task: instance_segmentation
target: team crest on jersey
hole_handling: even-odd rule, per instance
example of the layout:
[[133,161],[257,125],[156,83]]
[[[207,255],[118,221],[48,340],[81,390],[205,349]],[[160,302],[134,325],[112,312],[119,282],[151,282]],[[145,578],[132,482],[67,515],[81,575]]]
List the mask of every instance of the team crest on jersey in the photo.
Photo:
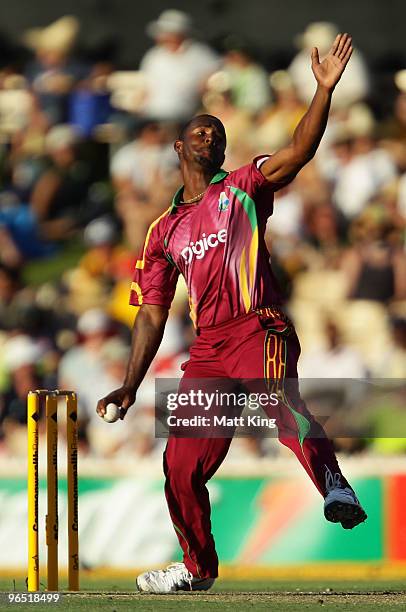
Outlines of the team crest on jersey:
[[227,195],[223,190],[220,194],[218,202],[218,208],[219,212],[223,212],[226,211],[229,206],[230,202],[230,201]]

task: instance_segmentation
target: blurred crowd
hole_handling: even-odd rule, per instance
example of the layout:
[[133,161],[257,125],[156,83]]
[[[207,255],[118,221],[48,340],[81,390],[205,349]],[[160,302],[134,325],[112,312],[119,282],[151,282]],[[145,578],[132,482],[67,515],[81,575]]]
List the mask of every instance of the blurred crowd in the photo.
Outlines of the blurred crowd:
[[[71,388],[78,392],[81,453],[96,457],[125,456],[158,457],[164,442],[154,438],[154,377],[178,377],[193,336],[184,284],[180,281],[162,345],[137,397],[138,410],[129,412],[126,421],[107,426],[94,412],[98,399],[122,383],[129,353],[131,329],[137,310],[127,305],[132,272],[150,222],[166,209],[181,179],[172,145],[180,125],[198,111],[217,115],[225,124],[228,140],[226,170],[248,163],[258,154],[272,152],[288,143],[316,88],[310,65],[310,49],[317,45],[321,56],[326,53],[339,29],[332,23],[312,23],[289,44],[297,49],[290,62],[271,72],[259,61],[249,41],[234,35],[225,38],[215,49],[198,38],[199,25],[181,11],[169,9],[145,26],[152,45],[133,71],[124,71],[108,57],[85,61],[75,50],[81,22],[73,16],[64,16],[43,28],[24,32],[25,61],[3,61],[0,76],[0,454],[25,457],[26,394],[36,388]],[[339,449],[349,452],[372,450],[389,453],[406,451],[406,439],[385,438],[387,419],[401,419],[405,404],[406,352],[406,69],[389,71],[384,92],[377,89],[376,77],[361,51],[357,48],[335,93],[328,129],[316,156],[290,185],[276,194],[275,211],[268,223],[266,238],[273,266],[285,293],[285,307],[294,321],[302,344],[301,377],[337,379],[333,388],[340,410],[347,400],[342,390],[343,378],[403,379],[403,385],[390,400],[377,400],[372,416],[354,427],[351,439],[340,439],[340,425],[332,433]],[[259,457],[285,451],[268,440],[235,440],[231,456]]]

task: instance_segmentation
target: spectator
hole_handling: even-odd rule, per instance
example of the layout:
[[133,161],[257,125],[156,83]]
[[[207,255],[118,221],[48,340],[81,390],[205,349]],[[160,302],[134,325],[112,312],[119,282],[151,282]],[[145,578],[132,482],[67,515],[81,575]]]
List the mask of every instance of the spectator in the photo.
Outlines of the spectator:
[[287,144],[290,140],[296,126],[306,111],[306,107],[299,99],[291,77],[287,71],[275,71],[271,76],[270,81],[275,99],[274,104],[265,110],[261,117],[256,131],[255,138],[258,144],[258,150],[264,151],[265,150],[273,151]]
[[17,197],[11,192],[4,192],[0,194],[0,259],[3,263],[12,267],[18,267],[28,260],[44,256],[52,256],[55,252],[55,246],[41,237],[35,216],[28,205],[19,201]]
[[385,136],[392,139],[405,140],[406,136],[406,69],[397,72],[394,79],[398,90],[394,105],[394,114],[388,121],[384,123],[382,131]]
[[377,220],[375,212],[371,210],[366,212],[352,223],[350,233],[354,245],[346,253],[343,260],[343,267],[348,283],[348,294],[351,299],[371,300],[385,303],[393,299],[402,300],[406,299],[406,256],[401,245],[401,235],[393,231],[392,225],[388,224],[384,218]]
[[114,186],[118,192],[135,193],[142,197],[152,195],[158,183],[167,182],[167,178],[177,166],[176,155],[169,141],[167,130],[158,121],[146,120],[140,122],[133,141],[119,149],[112,159],[110,168]]
[[278,191],[275,198],[274,211],[267,224],[269,232],[285,239],[290,237],[299,239],[302,230],[303,222],[303,200],[299,192],[289,185]]
[[[309,24],[304,33],[298,36],[296,40],[298,46],[301,50],[294,58],[289,68],[289,72],[292,78],[302,102],[309,104],[314,94],[314,81],[309,60],[310,54],[313,47],[317,47],[321,58],[326,54],[338,33],[338,29],[334,24],[327,22],[315,22]],[[358,101],[365,99],[369,91],[369,76],[366,64],[359,51],[355,49],[347,69],[335,91],[332,105],[333,109],[345,108]]]
[[381,132],[384,139],[383,143],[385,147],[391,154],[393,158],[396,162],[401,174],[397,191],[397,202],[396,211],[404,225],[406,218],[406,149],[405,145],[406,139],[406,68],[396,73],[394,79],[397,88],[397,92],[393,108],[393,115],[388,118],[382,125]]
[[227,50],[224,57],[224,63],[223,70],[229,78],[231,95],[231,99],[236,108],[243,110],[253,115],[257,114],[265,108],[271,101],[269,81],[267,73],[263,67],[254,61],[252,52],[247,44],[240,40],[227,39],[226,44]]
[[396,178],[397,170],[390,154],[377,143],[373,136],[373,125],[366,125],[363,133],[355,126],[353,122],[349,122],[336,133],[334,148],[335,162],[335,169],[331,172],[330,179],[334,182],[333,201],[349,220],[360,214],[370,200],[379,193],[383,186]]
[[162,213],[168,205],[177,186],[178,177],[176,156],[172,147],[168,143],[168,132],[160,123],[150,120],[145,120],[140,125],[138,134],[134,141],[121,148],[113,157],[111,164],[111,171],[113,183],[116,190],[116,211],[124,227],[124,235],[133,252],[138,253],[142,247],[145,235],[150,223]]
[[65,239],[71,236],[77,226],[87,218],[93,218],[88,197],[91,180],[91,172],[90,165],[78,159],[78,136],[74,129],[68,125],[59,125],[53,127],[48,133],[46,139],[46,149],[49,156],[49,167],[39,178],[33,189],[31,199],[31,207],[39,225],[42,236],[50,240],[58,240]]
[[398,191],[398,197],[397,206],[399,213],[402,217],[404,223],[406,220],[406,174],[405,172],[399,180]]
[[381,359],[374,368],[373,375],[379,378],[395,378],[402,380],[406,380],[406,317],[395,316],[390,320],[391,332],[391,340],[382,355]]
[[38,179],[40,175],[44,170],[46,164],[44,158],[45,152],[46,134],[49,129],[49,122],[45,114],[40,107],[38,98],[32,94],[30,96],[30,103],[27,114],[26,123],[22,128],[14,133],[11,140],[11,147],[9,159],[10,188],[22,202],[29,202],[33,186]]
[[341,229],[337,212],[330,203],[324,203],[307,208],[304,218],[304,226],[306,230],[306,239],[309,245],[313,250],[313,260],[314,262],[318,254],[323,261],[323,265],[332,269],[337,269],[341,261],[343,246],[343,238],[341,234]]
[[109,62],[100,62],[92,66],[87,77],[78,82],[69,100],[69,123],[73,125],[82,136],[87,137],[91,137],[98,126],[106,124],[110,118],[112,111],[110,104],[110,92],[108,89],[108,79],[112,72],[114,66]]
[[82,78],[86,72],[84,67],[72,60],[71,54],[79,29],[79,22],[74,16],[64,16],[44,28],[31,29],[26,32],[24,37],[26,45],[35,51],[35,61],[28,67],[26,75],[34,93],[39,97],[41,107],[45,112],[51,124],[67,121],[67,109],[68,97],[75,83]]
[[[324,326],[324,333],[325,343],[324,347],[304,352],[299,361],[299,376],[303,378],[317,379],[324,378],[330,379],[362,378],[367,375],[367,368],[361,357],[356,350],[345,344],[337,324],[331,319],[327,319]],[[315,380],[316,387],[319,383]]]
[[44,387],[44,379],[40,376],[38,364],[43,353],[39,345],[29,335],[19,334],[9,338],[3,345],[4,357],[4,366],[8,375],[8,382],[4,388],[0,390],[0,420],[6,440],[7,446],[11,446],[19,454],[24,456],[24,448],[15,448],[14,437],[21,439],[18,433],[25,433],[25,429],[27,414],[27,395],[30,390]]
[[77,390],[80,403],[80,419],[85,422],[93,417],[94,407],[97,396],[97,388],[106,383],[108,379],[102,356],[102,352],[112,332],[112,322],[106,314],[100,309],[95,308],[88,310],[82,314],[77,323],[77,330],[80,335],[81,343],[68,350],[61,360],[59,370],[59,387],[64,388],[73,388]]
[[198,42],[192,38],[192,23],[190,17],[186,13],[173,9],[163,11],[157,20],[148,25],[147,32],[155,41],[155,45],[146,53],[141,62],[140,69],[144,72],[147,82],[147,90],[144,114],[148,117],[165,121],[180,122],[187,120],[198,108],[200,95],[207,77],[220,65],[218,59],[211,49],[203,43]]
[[40,314],[35,303],[35,295],[33,289],[24,285],[20,269],[8,266],[0,263],[0,329],[10,333],[21,332],[32,333],[36,331],[36,325]]
[[86,252],[79,262],[79,266],[87,272],[91,277],[98,278],[103,278],[106,282],[111,283],[116,274],[116,268],[119,264],[118,260],[121,256],[124,250],[117,245],[118,241],[118,233],[116,225],[112,219],[106,216],[95,219],[87,225],[84,231],[84,242],[87,248]]

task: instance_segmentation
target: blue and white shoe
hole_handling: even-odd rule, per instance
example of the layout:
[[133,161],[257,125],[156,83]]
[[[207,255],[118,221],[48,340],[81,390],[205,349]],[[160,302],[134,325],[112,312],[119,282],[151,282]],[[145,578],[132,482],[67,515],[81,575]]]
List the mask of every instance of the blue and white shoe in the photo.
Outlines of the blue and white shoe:
[[366,520],[367,516],[353,490],[349,487],[343,487],[341,483],[341,478],[339,473],[333,474],[326,465],[326,489],[327,493],[324,502],[324,513],[326,520],[335,523],[340,522],[344,529],[351,529]]
[[139,591],[147,593],[158,593],[162,594],[174,592],[182,590],[190,591],[207,590],[212,586],[215,580],[214,578],[199,579],[195,577],[191,574],[183,563],[172,563],[164,570],[153,570],[142,574],[137,577],[136,582]]

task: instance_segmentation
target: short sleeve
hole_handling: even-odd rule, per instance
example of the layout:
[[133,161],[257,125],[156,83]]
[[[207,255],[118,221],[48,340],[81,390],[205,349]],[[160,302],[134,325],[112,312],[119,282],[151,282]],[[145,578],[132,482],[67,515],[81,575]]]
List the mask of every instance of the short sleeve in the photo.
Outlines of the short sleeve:
[[272,186],[262,173],[260,169],[263,163],[269,159],[271,155],[267,154],[268,155],[261,155],[255,158],[251,163],[241,167],[238,169],[230,173],[229,177],[239,188],[244,190],[251,197],[255,199],[259,192],[265,191],[273,192]]
[[172,262],[166,258],[163,247],[163,237],[161,234],[159,223],[155,222],[151,226],[149,230],[145,241],[142,260],[137,261],[132,284],[131,283],[130,304],[136,306],[144,304],[160,305],[169,308],[172,302],[175,293],[179,272]]
[[260,169],[263,163],[271,157],[268,153],[257,157],[251,163],[241,167],[229,174],[228,179],[234,186],[244,191],[251,198],[257,203],[257,211],[265,219],[271,215],[273,211],[274,186],[265,178]]

